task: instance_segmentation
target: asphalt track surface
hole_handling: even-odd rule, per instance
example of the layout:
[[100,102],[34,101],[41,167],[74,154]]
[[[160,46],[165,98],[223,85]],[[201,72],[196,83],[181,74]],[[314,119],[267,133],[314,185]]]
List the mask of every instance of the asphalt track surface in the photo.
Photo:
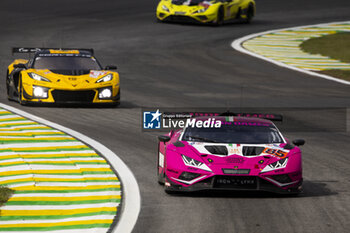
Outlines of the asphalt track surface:
[[[155,170],[157,158],[155,133],[141,133],[141,107],[224,107],[229,106],[258,107],[350,107],[350,87],[345,85],[285,69],[232,50],[230,44],[235,39],[251,33],[294,26],[350,20],[350,4],[349,0],[315,0],[301,1],[257,0],[257,16],[251,25],[237,23],[216,27],[156,23],[154,14],[157,2],[149,0],[113,1],[52,0],[48,1],[2,0],[0,4],[0,60],[2,80],[0,102],[14,106],[82,133],[102,143],[121,157],[134,173],[139,183],[142,200],[142,210],[133,232],[339,232],[349,232],[350,206],[349,188],[350,178],[349,166],[350,136],[346,130],[334,132],[286,132],[286,136],[292,139],[298,137],[305,138],[307,143],[303,148],[304,187],[305,191],[300,197],[283,197],[266,194],[238,193],[216,193],[172,196],[164,193],[162,187],[157,184]],[[11,46],[93,47],[103,65],[116,64],[121,75],[122,103],[120,108],[71,108],[23,107],[6,99],[5,90],[5,76],[6,68],[13,58],[10,52]]]

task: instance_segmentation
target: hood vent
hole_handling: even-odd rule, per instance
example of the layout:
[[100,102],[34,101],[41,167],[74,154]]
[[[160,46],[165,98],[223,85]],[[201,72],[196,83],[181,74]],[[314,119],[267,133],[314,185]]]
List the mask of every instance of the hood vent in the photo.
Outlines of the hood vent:
[[64,75],[76,76],[89,74],[90,72],[90,70],[51,70],[52,73]]
[[226,146],[204,146],[206,150],[207,150],[211,153],[209,154],[224,155],[228,155],[228,151]]
[[244,156],[256,156],[261,154],[265,148],[263,147],[246,146],[245,147],[244,145],[242,152]]

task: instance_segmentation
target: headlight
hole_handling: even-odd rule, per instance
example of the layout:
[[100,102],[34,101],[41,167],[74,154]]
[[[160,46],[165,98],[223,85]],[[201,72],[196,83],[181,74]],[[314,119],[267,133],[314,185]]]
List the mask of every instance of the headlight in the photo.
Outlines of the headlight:
[[278,169],[285,168],[287,166],[288,158],[284,158],[284,159],[279,160],[266,166],[261,172],[266,172]]
[[112,95],[112,88],[110,87],[105,87],[107,88],[102,88],[97,91],[99,91],[98,96],[99,99],[111,99]]
[[162,10],[169,12],[169,8],[164,5],[162,5]]
[[48,90],[50,89],[43,87],[37,86],[33,86],[33,97],[36,98],[40,99],[44,99],[48,98]]
[[203,8],[201,9],[200,9],[192,13],[193,14],[201,13],[205,12],[208,8]]
[[184,162],[186,165],[195,166],[199,167],[200,166],[204,163],[201,162],[196,160],[184,155],[182,155],[182,158]]
[[35,73],[28,73],[28,74],[31,78],[35,80],[41,81],[52,82],[50,80]]
[[96,81],[96,83],[105,82],[111,81],[113,79],[113,75],[111,74],[109,74],[105,76]]
[[198,168],[206,171],[210,171],[211,173],[211,170],[207,165],[202,162],[198,161],[187,156],[182,154],[181,156],[182,156],[183,161],[185,164],[186,165],[192,167]]

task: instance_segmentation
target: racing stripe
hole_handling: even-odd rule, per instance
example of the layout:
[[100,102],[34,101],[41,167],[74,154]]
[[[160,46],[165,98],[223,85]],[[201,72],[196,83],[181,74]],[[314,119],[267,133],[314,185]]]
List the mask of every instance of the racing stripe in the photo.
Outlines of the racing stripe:
[[122,197],[120,182],[118,178],[111,168],[107,161],[98,154],[91,148],[71,136],[59,131],[12,113],[4,109],[0,109],[0,186],[6,186],[16,191],[4,206],[0,207],[0,232],[60,232],[64,233],[75,232],[108,232],[116,216]]

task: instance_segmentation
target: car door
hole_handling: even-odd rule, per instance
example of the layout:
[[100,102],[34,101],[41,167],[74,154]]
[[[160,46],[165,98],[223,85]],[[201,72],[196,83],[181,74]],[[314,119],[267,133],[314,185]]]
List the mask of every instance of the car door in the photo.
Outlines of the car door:
[[240,5],[243,0],[224,0],[224,9],[225,15],[224,19],[227,20],[236,18],[238,10]]

